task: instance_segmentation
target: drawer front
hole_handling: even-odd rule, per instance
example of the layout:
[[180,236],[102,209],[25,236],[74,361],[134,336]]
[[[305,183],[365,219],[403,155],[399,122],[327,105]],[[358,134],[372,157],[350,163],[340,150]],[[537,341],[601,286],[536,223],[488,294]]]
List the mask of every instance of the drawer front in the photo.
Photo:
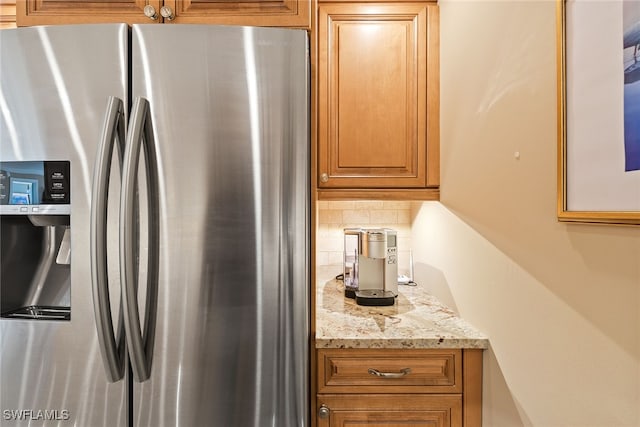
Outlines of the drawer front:
[[349,349],[318,349],[318,392],[323,393],[462,393],[461,350],[411,350]]
[[[459,427],[463,425],[462,412],[462,397],[458,394],[365,394],[359,395],[323,394],[317,396],[317,427],[454,427]],[[324,414],[320,414],[319,408],[323,408]]]

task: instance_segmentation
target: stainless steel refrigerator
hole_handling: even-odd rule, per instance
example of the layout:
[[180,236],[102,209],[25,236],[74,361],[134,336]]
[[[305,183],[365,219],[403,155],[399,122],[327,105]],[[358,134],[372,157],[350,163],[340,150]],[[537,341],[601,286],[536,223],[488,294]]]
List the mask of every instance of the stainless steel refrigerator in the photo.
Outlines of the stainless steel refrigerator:
[[0,307],[0,426],[124,426],[303,427],[309,425],[309,51],[306,31],[289,29],[193,25],[100,25],[35,27],[0,31],[0,214],[1,236]]

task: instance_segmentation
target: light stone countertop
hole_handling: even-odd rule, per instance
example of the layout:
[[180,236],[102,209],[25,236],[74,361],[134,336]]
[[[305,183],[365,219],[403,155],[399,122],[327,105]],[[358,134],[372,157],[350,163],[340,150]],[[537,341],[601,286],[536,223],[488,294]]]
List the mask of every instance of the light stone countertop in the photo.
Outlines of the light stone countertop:
[[434,297],[425,292],[421,286],[399,285],[399,293],[395,305],[384,307],[358,306],[353,299],[344,297],[344,287],[342,281],[335,280],[335,276],[341,273],[341,265],[317,268],[316,313],[316,327],[315,348],[387,348],[391,349],[406,348],[467,348],[484,349],[488,348],[488,338],[465,321]]

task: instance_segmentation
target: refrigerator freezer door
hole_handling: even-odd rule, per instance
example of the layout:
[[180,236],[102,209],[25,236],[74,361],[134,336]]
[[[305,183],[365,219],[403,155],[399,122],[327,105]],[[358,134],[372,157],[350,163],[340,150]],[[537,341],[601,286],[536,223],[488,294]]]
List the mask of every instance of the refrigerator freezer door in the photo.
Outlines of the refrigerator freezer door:
[[[188,25],[154,26],[133,26],[132,57],[133,79],[132,97],[145,97],[150,103],[159,180],[159,273],[157,325],[150,380],[134,384],[134,426],[299,427],[308,426],[309,260],[309,63],[306,32],[298,30]],[[140,289],[141,313],[145,290]]]
[[[70,298],[63,302],[71,306],[69,321],[0,319],[0,423],[4,426],[125,426],[127,422],[127,388],[124,380],[108,383],[98,344],[92,299],[90,260],[90,205],[94,160],[109,96],[117,96],[127,102],[127,25],[110,24],[97,26],[64,26],[36,27],[0,31],[0,158],[2,162],[54,160],[70,162],[71,196],[69,264],[55,264],[59,270],[68,269],[65,278],[70,282]],[[7,261],[13,250],[11,245],[20,243],[19,234],[12,235],[17,241],[10,242],[4,225],[16,217],[0,216],[3,228],[1,261]],[[110,213],[110,227],[117,230],[118,171],[112,180],[116,192]],[[113,309],[117,310],[120,293],[117,271],[111,287]],[[20,285],[3,276],[1,284],[3,290]],[[29,260],[24,259],[11,268],[29,270]],[[108,246],[117,269],[117,246],[112,243]]]

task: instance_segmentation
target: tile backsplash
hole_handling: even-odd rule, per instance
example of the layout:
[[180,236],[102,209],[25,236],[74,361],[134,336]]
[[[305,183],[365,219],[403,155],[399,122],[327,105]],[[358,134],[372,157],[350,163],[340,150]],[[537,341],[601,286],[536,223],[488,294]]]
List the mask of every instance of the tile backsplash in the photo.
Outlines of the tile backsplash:
[[343,261],[344,239],[343,228],[356,227],[376,228],[385,227],[397,230],[398,236],[398,273],[409,273],[409,255],[411,247],[411,239],[412,203],[407,201],[318,201],[317,206],[317,224],[316,260],[318,266],[333,265],[341,265]]

